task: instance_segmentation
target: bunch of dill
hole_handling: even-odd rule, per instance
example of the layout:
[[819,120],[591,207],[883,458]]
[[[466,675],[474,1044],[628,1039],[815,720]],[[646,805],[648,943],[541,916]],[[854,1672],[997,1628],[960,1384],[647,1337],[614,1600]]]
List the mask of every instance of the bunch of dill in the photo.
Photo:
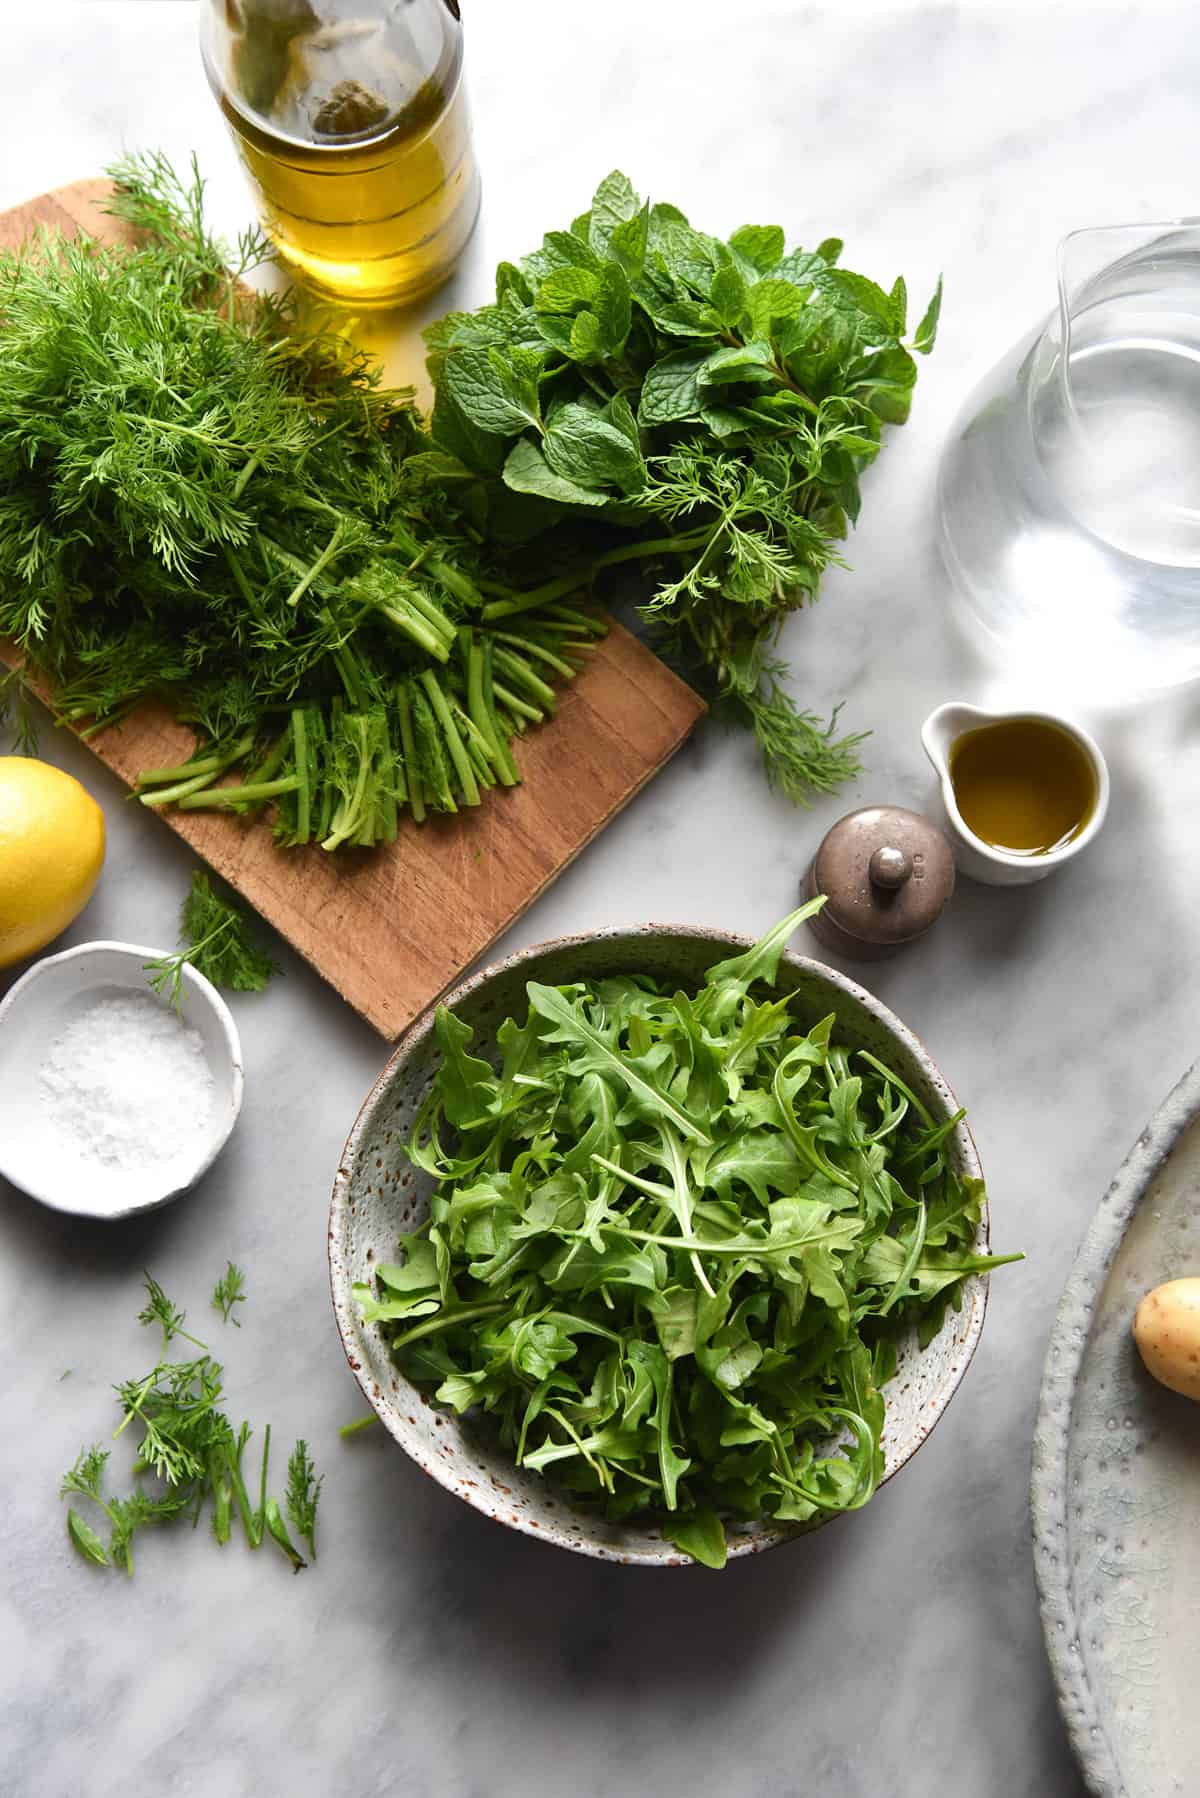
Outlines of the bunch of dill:
[[599,626],[561,605],[522,618],[522,630],[483,628],[477,545],[451,499],[409,463],[422,440],[408,391],[386,391],[364,353],[304,322],[291,300],[251,295],[237,282],[270,253],[260,235],[243,237],[234,255],[205,230],[199,173],[183,184],[161,156],[138,156],[117,165],[114,211],[137,231],[134,248],[51,238],[0,258],[0,634],[17,639],[30,663],[51,681],[59,716],[90,729],[118,721],[147,697],[159,698],[199,735],[195,755],[181,768],[146,771],[144,802],[250,811],[276,801],[282,842],[367,845],[394,837],[400,808],[452,810],[518,778],[509,740],[554,708],[553,680],[571,677]]

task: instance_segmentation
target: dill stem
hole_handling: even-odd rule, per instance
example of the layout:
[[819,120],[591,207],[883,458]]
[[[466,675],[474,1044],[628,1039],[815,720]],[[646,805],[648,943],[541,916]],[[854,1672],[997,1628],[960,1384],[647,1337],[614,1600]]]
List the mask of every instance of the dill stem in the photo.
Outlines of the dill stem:
[[[245,757],[253,747],[253,736],[247,736],[222,756],[205,758],[203,763],[191,765],[202,770],[198,773],[192,773],[191,777],[181,779],[175,784],[159,787],[157,791],[148,793],[139,791],[138,797],[143,805],[152,808],[171,803],[183,803],[204,790],[224,771]],[[184,764],[177,770],[159,770],[151,771],[159,778],[169,778],[172,773],[183,775],[190,765]]]
[[340,522],[335,526],[328,543],[309,566],[287,597],[285,604],[290,607],[295,607],[300,599],[328,564],[335,559],[342,545],[343,539],[342,526]]
[[259,1507],[254,1517],[255,1535],[253,1546],[257,1546],[261,1543],[265,1527],[267,1492],[267,1481],[271,1428],[268,1423],[265,1427],[260,1483],[260,1494]]
[[188,810],[236,808],[242,805],[261,802],[295,790],[301,785],[298,775],[291,775],[261,782],[252,785],[248,783],[191,793],[178,800],[179,810]]
[[688,534],[646,540],[618,546],[596,557],[586,569],[556,578],[507,600],[494,600],[483,607],[482,620],[486,622],[536,609],[589,585],[595,573],[604,568],[627,561],[661,555],[686,554],[706,543],[710,534],[707,527]]
[[380,1420],[376,1413],[371,1413],[339,1428],[339,1435],[343,1440],[361,1432],[371,1426],[378,1424]]
[[504,631],[498,631],[492,634],[495,641],[513,646],[520,651],[541,661],[568,680],[573,679],[578,672],[578,668],[533,639]]
[[260,465],[260,455],[256,452],[249,457],[235,481],[233,491],[233,498],[238,501],[242,496],[250,480]]
[[496,697],[513,715],[524,723],[541,723],[546,713],[522,698],[501,682],[494,681],[493,690]]
[[556,704],[556,697],[552,688],[535,673],[523,660],[506,649],[497,648],[494,653],[495,665],[519,686],[524,688],[527,693],[540,702],[546,712],[553,715]]
[[391,624],[428,653],[445,664],[449,659],[449,649],[445,640],[437,634],[424,618],[412,611],[401,611],[396,604],[379,605],[376,610]]
[[473,769],[440,684],[431,670],[423,670],[418,677],[440,726],[467,805],[473,807],[480,803],[480,793]]
[[220,772],[240,755],[245,754],[253,745],[253,739],[247,736],[239,740],[236,751],[214,752],[205,757],[173,766],[142,770],[138,776],[139,788],[163,784],[172,784],[194,775]]
[[423,785],[417,762],[411,708],[406,686],[402,682],[396,691],[396,709],[401,745],[401,753],[407,780],[409,804],[415,823],[424,822],[425,813]]

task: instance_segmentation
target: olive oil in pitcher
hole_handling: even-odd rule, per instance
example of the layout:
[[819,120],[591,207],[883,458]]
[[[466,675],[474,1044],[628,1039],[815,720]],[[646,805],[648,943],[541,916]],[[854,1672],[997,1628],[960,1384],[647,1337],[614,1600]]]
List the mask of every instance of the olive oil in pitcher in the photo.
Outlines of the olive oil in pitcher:
[[462,74],[462,30],[454,0],[206,0],[202,38],[206,70],[258,195],[263,222],[289,272],[316,292],[357,308],[409,301],[432,289],[450,273],[473,230],[480,197]]
[[1054,724],[1034,717],[1019,716],[992,722],[958,736],[950,750],[949,767],[956,803],[965,825],[984,843],[1014,855],[1041,856],[1053,853],[1076,838],[1092,816],[1097,800],[1097,782],[1088,758],[1076,739]]

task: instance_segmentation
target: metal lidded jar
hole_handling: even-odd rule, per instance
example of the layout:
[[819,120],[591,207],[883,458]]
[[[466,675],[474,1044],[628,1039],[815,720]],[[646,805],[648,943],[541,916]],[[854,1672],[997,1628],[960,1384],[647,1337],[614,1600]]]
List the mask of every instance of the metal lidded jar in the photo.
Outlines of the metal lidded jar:
[[925,934],[939,918],[955,887],[955,863],[949,842],[937,825],[925,815],[896,806],[873,806],[854,811],[835,824],[822,841],[804,878],[804,897],[826,894],[828,904],[808,922],[819,942],[850,959],[874,960],[886,957]]

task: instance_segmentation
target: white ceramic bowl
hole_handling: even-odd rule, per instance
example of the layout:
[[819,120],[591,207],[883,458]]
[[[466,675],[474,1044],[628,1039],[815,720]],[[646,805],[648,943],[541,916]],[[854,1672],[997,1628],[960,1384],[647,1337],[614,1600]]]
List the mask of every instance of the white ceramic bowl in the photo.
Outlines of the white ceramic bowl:
[[111,940],[80,945],[37,962],[16,982],[0,1005],[0,1175],[53,1209],[82,1216],[114,1220],[161,1206],[190,1188],[209,1167],[229,1137],[242,1105],[243,1079],[240,1044],[232,1016],[212,984],[187,963],[182,971],[181,1006],[182,1021],[199,1033],[216,1088],[210,1127],[201,1146],[147,1165],[117,1168],[79,1154],[64,1141],[40,1092],[39,1073],[51,1045],[76,1016],[103,997],[150,992],[145,964],[163,955],[164,951]]
[[[328,1241],[334,1310],[350,1367],[388,1432],[426,1473],[488,1517],[560,1547],[609,1561],[654,1566],[691,1564],[644,1519],[620,1524],[572,1507],[562,1491],[537,1473],[517,1467],[483,1419],[443,1412],[396,1367],[381,1327],[364,1323],[352,1290],[355,1282],[371,1283],[377,1262],[394,1260],[399,1232],[413,1230],[427,1215],[432,1179],[410,1167],[402,1148],[440,1059],[428,1013],[404,1037],[366,1100],[343,1153],[334,1186]],[[683,927],[649,925],[536,945],[464,980],[443,1001],[477,1031],[474,1054],[495,1053],[495,1031],[506,1015],[525,1013],[527,980],[554,985],[618,973],[646,974],[695,990],[712,964],[750,946],[748,938]],[[958,1110],[953,1093],[915,1036],[881,1002],[837,970],[786,952],[775,984],[806,1028],[833,1010],[840,1043],[873,1051],[898,1071],[940,1123]],[[939,1333],[923,1351],[913,1329],[900,1344],[897,1373],[886,1388],[885,1479],[891,1478],[921,1446],[963,1379],[983,1327],[987,1280],[974,1275],[963,1283],[961,1310],[949,1310]],[[732,1559],[766,1550],[801,1533],[796,1526],[764,1521],[730,1526],[729,1553]],[[979,1157],[964,1122],[957,1123],[946,1144],[960,1176],[980,1177]],[[988,1251],[988,1215],[985,1207],[975,1244],[979,1253]]]

